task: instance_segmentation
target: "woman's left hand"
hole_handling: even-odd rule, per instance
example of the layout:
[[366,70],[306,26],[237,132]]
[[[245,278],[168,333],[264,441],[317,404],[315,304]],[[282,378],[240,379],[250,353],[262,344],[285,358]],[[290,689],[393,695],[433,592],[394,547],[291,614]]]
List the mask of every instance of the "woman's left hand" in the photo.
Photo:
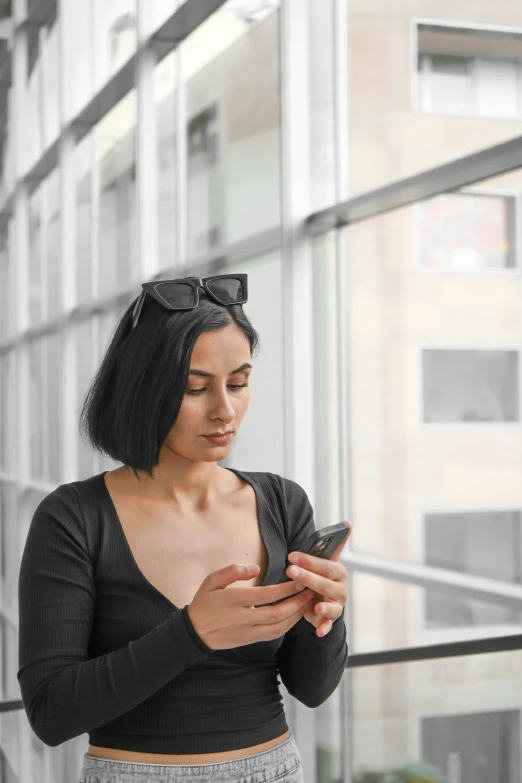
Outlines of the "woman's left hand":
[[326,559],[296,551],[289,553],[288,560],[298,566],[299,572],[296,576],[291,570],[296,566],[292,565],[287,568],[288,576],[316,593],[312,608],[304,614],[304,618],[316,628],[316,635],[321,638],[328,633],[332,626],[333,622],[341,616],[348,594],[346,568],[339,562],[341,552],[348,539],[348,536],[338,547],[330,559]]

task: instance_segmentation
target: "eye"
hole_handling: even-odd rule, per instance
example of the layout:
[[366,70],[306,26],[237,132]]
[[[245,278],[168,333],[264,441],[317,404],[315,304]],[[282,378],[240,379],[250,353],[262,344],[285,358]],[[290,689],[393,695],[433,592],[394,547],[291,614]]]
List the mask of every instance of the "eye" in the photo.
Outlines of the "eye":
[[[194,395],[194,394],[198,394],[206,390],[206,387],[204,387],[200,389],[188,389],[187,388],[186,393]],[[235,390],[235,391],[249,386],[249,385],[250,384],[246,383],[245,384],[237,385],[229,385],[228,388]]]

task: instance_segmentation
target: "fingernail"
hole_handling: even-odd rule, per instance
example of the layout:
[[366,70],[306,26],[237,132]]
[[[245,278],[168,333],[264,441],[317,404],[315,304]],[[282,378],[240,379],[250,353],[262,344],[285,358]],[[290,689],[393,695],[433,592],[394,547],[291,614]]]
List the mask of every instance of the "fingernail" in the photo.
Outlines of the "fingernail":
[[298,576],[300,572],[298,567],[292,566],[293,567],[289,568],[288,574],[293,577]]

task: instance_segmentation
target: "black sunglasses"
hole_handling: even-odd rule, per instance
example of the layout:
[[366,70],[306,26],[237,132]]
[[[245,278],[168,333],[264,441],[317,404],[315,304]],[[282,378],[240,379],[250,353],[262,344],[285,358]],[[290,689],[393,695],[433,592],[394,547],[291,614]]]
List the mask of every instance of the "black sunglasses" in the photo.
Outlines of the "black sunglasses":
[[132,330],[136,327],[147,292],[167,309],[176,310],[186,310],[196,308],[199,303],[199,290],[200,286],[215,302],[224,305],[244,304],[248,298],[247,273],[218,275],[206,278],[190,277],[168,280],[146,282],[142,284],[142,291],[133,311],[132,322]]

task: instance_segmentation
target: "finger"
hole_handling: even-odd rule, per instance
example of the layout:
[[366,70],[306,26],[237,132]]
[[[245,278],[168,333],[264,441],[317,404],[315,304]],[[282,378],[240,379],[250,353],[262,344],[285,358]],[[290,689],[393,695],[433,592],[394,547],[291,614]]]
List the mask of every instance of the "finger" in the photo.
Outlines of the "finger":
[[340,581],[346,577],[347,573],[344,565],[339,562],[326,559],[300,552],[293,552],[288,555],[288,560],[292,563],[319,574],[334,581]]
[[287,571],[288,576],[293,580],[295,579],[298,583],[303,584],[310,589],[334,601],[341,603],[345,600],[344,595],[346,589],[345,582],[332,581],[332,580],[319,575],[300,567],[298,569],[298,573],[294,574],[293,569],[296,566],[291,566]]

